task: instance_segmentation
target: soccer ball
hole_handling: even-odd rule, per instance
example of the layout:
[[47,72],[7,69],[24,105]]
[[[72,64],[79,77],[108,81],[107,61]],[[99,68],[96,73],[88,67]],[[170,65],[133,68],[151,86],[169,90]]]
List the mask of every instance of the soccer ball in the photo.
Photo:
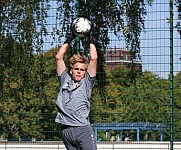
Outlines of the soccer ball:
[[78,17],[80,18],[76,18],[72,23],[72,30],[76,36],[80,37],[84,37],[90,32],[91,28],[91,23],[88,19],[83,17]]

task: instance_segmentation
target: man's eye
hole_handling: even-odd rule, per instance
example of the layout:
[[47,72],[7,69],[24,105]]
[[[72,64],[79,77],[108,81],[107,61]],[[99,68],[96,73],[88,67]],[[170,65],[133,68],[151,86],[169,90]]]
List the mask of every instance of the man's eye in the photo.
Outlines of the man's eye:
[[74,70],[86,71],[84,70],[86,69],[78,68],[74,68]]

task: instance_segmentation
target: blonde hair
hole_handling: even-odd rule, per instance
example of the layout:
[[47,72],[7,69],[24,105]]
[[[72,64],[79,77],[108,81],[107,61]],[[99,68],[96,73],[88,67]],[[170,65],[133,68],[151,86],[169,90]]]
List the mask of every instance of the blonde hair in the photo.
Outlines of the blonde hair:
[[87,67],[89,62],[88,58],[84,55],[74,54],[69,60],[69,62],[72,69],[72,66],[78,62],[81,63],[85,63],[86,65],[86,69]]

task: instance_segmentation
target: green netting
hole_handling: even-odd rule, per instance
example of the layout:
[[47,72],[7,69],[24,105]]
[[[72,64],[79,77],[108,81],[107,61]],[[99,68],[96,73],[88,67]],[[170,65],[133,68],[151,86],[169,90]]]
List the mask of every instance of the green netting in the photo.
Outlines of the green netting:
[[[151,1],[141,1],[137,5],[135,1],[103,1],[99,2],[95,1],[61,1],[55,0],[34,2],[26,0],[27,1],[4,1],[0,2],[0,42],[0,134],[1,140],[16,141],[30,141],[35,138],[38,141],[57,141],[61,140],[59,133],[59,125],[54,122],[57,111],[55,103],[59,88],[59,84],[56,77],[55,62],[55,55],[60,45],[64,42],[66,33],[70,25],[72,20],[78,16],[83,16],[89,18],[94,24],[95,39],[97,42],[97,47],[99,58],[98,66],[97,81],[92,94],[90,119],[92,124],[98,123],[131,123],[135,122],[163,124],[167,127],[163,132],[163,141],[173,142],[181,140],[181,114],[181,74],[180,70],[181,66],[180,35],[180,8],[179,1],[172,2],[159,0]],[[78,39],[72,43],[72,46],[67,55],[66,59],[72,54],[78,51],[82,53],[88,54],[87,44],[85,39]],[[140,141],[160,141],[160,134],[150,128],[150,130],[140,131]],[[109,141],[120,134],[120,130],[111,130],[107,137],[107,131],[101,130],[98,134],[99,141]],[[136,141],[136,131],[132,130],[124,130],[124,134],[134,141]],[[64,13],[65,7],[67,8],[65,15]]]

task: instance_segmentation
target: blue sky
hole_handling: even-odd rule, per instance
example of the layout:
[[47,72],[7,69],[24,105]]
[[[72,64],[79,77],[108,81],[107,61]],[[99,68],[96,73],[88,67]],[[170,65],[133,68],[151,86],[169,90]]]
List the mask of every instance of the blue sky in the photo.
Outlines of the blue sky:
[[[160,77],[164,78],[168,78],[168,76],[170,73],[170,25],[168,22],[169,17],[170,19],[169,4],[169,0],[166,2],[162,0],[155,0],[155,2],[151,5],[153,6],[147,6],[147,14],[145,18],[145,29],[142,33],[140,38],[141,40],[141,56],[143,71],[151,71],[156,74]],[[174,38],[174,46],[173,50],[174,56],[174,74],[177,74],[181,69],[181,63],[180,59],[181,55],[180,45],[181,41],[179,38],[180,36],[178,33],[176,28],[174,28],[173,36]],[[122,41],[118,43],[116,37],[112,42],[110,47],[119,47],[124,48],[125,44],[124,41]],[[178,21],[177,16],[176,7],[174,7],[174,23],[173,21],[174,27]]]
[[[148,7],[148,14],[146,17],[145,28],[146,32],[141,34],[143,35],[141,37],[142,41],[141,46],[141,51],[143,63],[143,69],[146,70],[150,70],[162,77],[167,78],[169,73],[170,73],[170,25],[168,22],[168,18],[170,18],[169,5],[169,0],[166,4],[161,0],[156,0],[152,7]],[[173,36],[174,40],[173,42],[174,66],[174,74],[178,73],[180,70],[181,66],[181,62],[179,58],[181,57],[180,44],[181,40],[179,39],[180,35],[178,33],[176,28],[174,28]],[[176,8],[174,6],[174,18],[173,25],[175,26],[178,21],[177,17],[178,15],[176,11]]]

